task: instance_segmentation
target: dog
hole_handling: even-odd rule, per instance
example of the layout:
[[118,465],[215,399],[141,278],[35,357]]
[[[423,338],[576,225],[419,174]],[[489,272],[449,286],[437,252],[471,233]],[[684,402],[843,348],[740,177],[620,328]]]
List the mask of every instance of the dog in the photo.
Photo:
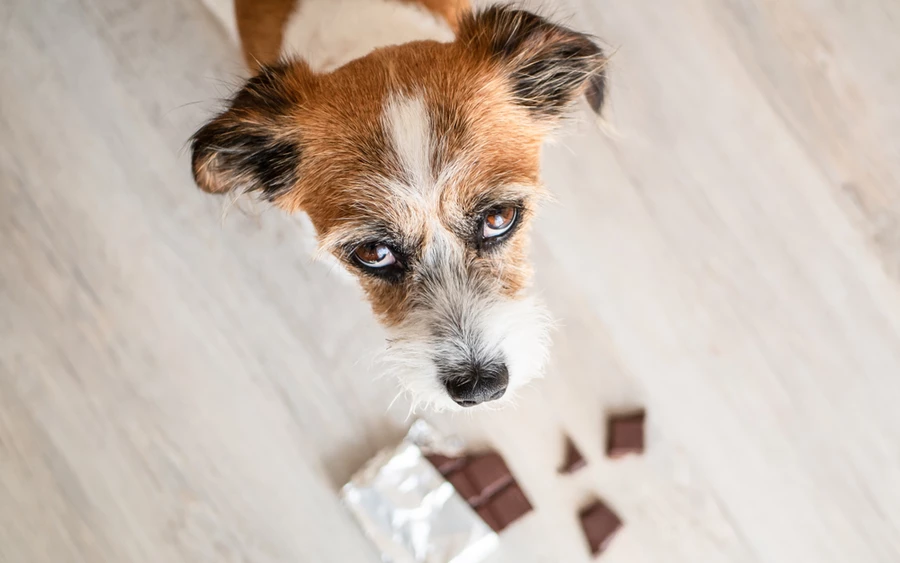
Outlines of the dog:
[[527,255],[530,222],[545,193],[539,174],[540,145],[582,95],[599,114],[606,93],[606,57],[592,38],[527,11],[501,5],[473,11],[466,0],[236,0],[234,13],[244,56],[254,74],[233,97],[225,110],[200,128],[191,140],[193,174],[198,187],[212,194],[253,194],[290,213],[305,213],[315,229],[320,250],[334,257],[359,280],[375,314],[389,334],[385,360],[416,406],[456,409],[497,401],[541,374],[549,345],[550,316],[529,290],[532,271]]

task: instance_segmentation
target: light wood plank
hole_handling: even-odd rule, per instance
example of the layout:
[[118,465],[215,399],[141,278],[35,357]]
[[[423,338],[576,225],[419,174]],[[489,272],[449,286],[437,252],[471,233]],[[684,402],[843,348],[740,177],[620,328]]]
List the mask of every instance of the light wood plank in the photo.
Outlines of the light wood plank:
[[[584,118],[546,152],[545,180],[558,199],[539,219],[534,248],[539,288],[560,322],[549,376],[519,397],[517,408],[497,413],[428,416],[438,426],[503,451],[538,510],[506,534],[497,562],[589,562],[575,519],[576,506],[599,494],[620,511],[627,527],[602,560],[638,562],[896,561],[900,553],[900,416],[900,304],[897,297],[899,130],[897,9],[891,2],[844,3],[816,0],[659,3],[570,0],[549,11],[605,39],[613,50],[612,138]],[[386,411],[395,391],[369,364],[381,336],[356,292],[307,259],[294,221],[274,213],[231,213],[223,224],[220,203],[193,188],[183,142],[243,74],[239,53],[212,16],[196,1],[13,0],[0,7],[0,368],[0,562],[377,561],[376,555],[338,501],[336,490],[372,453],[400,438],[408,424],[403,402]],[[638,404],[648,406],[650,448],[645,457],[612,463],[601,455],[603,411]],[[563,433],[571,433],[591,463],[583,473],[558,477]]]

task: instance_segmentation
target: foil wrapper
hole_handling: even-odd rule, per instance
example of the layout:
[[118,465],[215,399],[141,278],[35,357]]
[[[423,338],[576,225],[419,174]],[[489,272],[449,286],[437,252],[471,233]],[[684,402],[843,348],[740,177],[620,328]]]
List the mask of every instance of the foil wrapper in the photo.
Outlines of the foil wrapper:
[[439,436],[425,421],[416,421],[404,440],[397,447],[383,451],[364,466],[342,489],[343,500],[358,520],[366,533],[379,549],[383,563],[477,563],[485,560],[497,547],[498,537],[424,456],[429,454],[458,455],[461,451],[461,444]]

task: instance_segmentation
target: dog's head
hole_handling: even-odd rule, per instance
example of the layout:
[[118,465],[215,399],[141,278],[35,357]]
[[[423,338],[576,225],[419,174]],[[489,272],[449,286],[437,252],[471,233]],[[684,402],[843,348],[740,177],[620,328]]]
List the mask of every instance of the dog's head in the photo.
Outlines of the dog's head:
[[524,11],[496,7],[463,18],[455,43],[417,42],[377,50],[329,73],[317,74],[299,59],[263,69],[236,94],[227,110],[200,129],[193,138],[193,170],[198,185],[208,193],[253,192],[290,212],[305,211],[316,228],[322,250],[335,254],[358,277],[375,313],[391,334],[385,357],[415,401],[436,407],[469,406],[497,399],[540,373],[547,348],[548,316],[528,291],[531,273],[527,255],[529,222],[543,194],[538,172],[541,143],[569,106],[582,93],[598,111],[604,94],[603,54],[589,38]]

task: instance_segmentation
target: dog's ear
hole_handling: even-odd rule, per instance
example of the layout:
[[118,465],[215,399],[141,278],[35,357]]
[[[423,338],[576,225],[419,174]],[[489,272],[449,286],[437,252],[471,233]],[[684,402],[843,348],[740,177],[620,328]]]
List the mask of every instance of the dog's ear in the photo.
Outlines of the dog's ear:
[[314,78],[307,65],[302,61],[262,67],[230,101],[228,109],[200,128],[191,139],[192,167],[196,184],[208,193],[253,192],[265,199],[273,200],[296,184],[302,151],[300,139],[295,127],[291,126],[291,117],[300,105]]
[[578,95],[585,94],[594,112],[600,113],[605,98],[606,80],[605,71],[606,59],[601,49],[587,36],[550,22],[532,13],[505,6],[494,6],[470,15],[461,22],[459,39],[467,48],[486,56],[500,65],[500,69],[509,76],[515,100],[526,107],[538,118],[554,118],[559,116]]

